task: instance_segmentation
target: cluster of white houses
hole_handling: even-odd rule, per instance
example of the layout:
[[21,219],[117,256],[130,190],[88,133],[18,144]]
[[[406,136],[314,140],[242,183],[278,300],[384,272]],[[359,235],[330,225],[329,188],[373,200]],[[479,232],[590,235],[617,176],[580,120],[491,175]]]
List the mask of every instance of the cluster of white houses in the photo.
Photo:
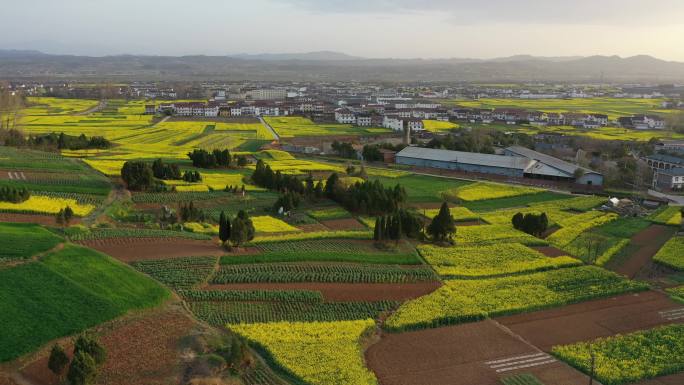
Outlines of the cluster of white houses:
[[177,116],[190,117],[247,117],[270,116],[286,116],[299,113],[323,112],[325,109],[325,105],[321,103],[308,102],[294,103],[285,103],[273,101],[262,100],[258,101],[249,101],[233,103],[221,101],[195,102],[176,102],[162,103],[158,105],[150,104],[145,106],[145,114],[169,114]]
[[507,108],[488,109],[474,108],[454,108],[449,113],[453,119],[473,123],[491,123],[496,122],[510,124],[519,124],[523,123],[540,126],[570,126],[588,129],[604,127],[614,124],[627,128],[640,129],[665,129],[665,120],[659,116],[645,115],[639,115],[618,118],[615,122],[611,122],[607,115],[595,113],[546,113],[541,111]]
[[503,155],[475,153],[427,148],[408,146],[395,155],[396,163],[414,167],[435,168],[465,172],[497,175],[509,177],[541,179],[577,183],[575,184],[601,186],[603,183],[603,175],[597,172],[533,150],[518,146],[512,146],[505,149]]

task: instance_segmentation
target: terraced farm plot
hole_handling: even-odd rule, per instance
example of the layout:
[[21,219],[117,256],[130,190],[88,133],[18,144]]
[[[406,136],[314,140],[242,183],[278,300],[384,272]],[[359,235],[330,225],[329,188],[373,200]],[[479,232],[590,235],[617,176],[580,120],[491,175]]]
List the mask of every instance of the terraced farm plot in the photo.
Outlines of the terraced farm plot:
[[441,288],[426,296],[407,302],[388,318],[384,328],[393,331],[398,331],[431,327],[476,320],[486,317],[532,311],[572,303],[633,291],[645,290],[648,286],[642,283],[630,281],[618,275],[593,266],[584,266],[535,273],[527,275],[477,280],[447,280]]
[[7,212],[46,214],[56,214],[61,210],[68,206],[71,208],[76,216],[87,216],[96,206],[89,204],[80,204],[76,199],[62,198],[58,198],[42,195],[33,195],[27,200],[20,203],[15,203],[0,201],[0,211]]
[[236,264],[271,263],[282,262],[350,262],[372,264],[389,264],[412,265],[421,264],[420,259],[413,248],[409,244],[400,243],[396,250],[378,250],[370,241],[363,241],[340,239],[325,239],[321,240],[293,241],[286,242],[262,243],[257,247],[263,252],[255,255],[233,256],[223,256],[220,263],[225,265]]
[[74,241],[86,241],[117,238],[156,238],[161,239],[165,238],[170,239],[177,238],[181,238],[201,240],[209,240],[212,238],[205,234],[167,230],[140,228],[93,228],[86,232],[72,236],[71,239]]
[[682,223],[681,207],[674,206],[670,206],[658,210],[648,218],[654,223],[673,226],[678,226]]
[[30,106],[25,111],[26,114],[35,116],[44,115],[63,115],[77,113],[84,111],[97,106],[100,102],[98,100],[76,99],[57,98],[49,97],[29,97],[27,100]]
[[266,243],[271,243],[291,241],[317,240],[328,239],[345,239],[368,240],[372,239],[372,232],[368,231],[344,230],[339,230],[335,231],[324,231],[302,232],[284,234],[270,235],[258,235],[250,243],[253,245],[258,245]]
[[301,231],[301,230],[279,219],[275,218],[271,216],[254,216],[249,219],[251,219],[257,232],[260,233],[280,233],[297,232]]
[[482,225],[480,226],[464,226],[458,227],[455,238],[456,244],[473,245],[481,245],[497,243],[520,243],[527,246],[546,246],[550,243],[544,240],[514,229],[508,225]]
[[[323,124],[315,123],[306,118],[300,117],[265,117],[264,120],[277,132],[280,137],[320,136],[335,136],[360,135],[368,133],[366,129],[345,124],[333,124],[327,123]],[[390,132],[384,128],[383,132]]]
[[188,303],[192,312],[200,319],[214,326],[223,326],[227,324],[244,324],[288,321],[293,322],[303,322],[357,320],[376,318],[382,313],[398,307],[399,302],[388,301],[372,302],[324,302],[319,303],[298,301],[276,302],[243,302],[221,301],[192,301]]
[[607,385],[619,385],[669,374],[673,374],[684,370],[684,325],[677,324],[624,335],[620,335],[572,345],[554,347],[553,353],[570,364],[586,373],[590,373],[590,350],[595,353],[595,373],[596,379]]
[[258,282],[322,282],[377,283],[405,283],[437,280],[434,272],[428,267],[404,267],[393,265],[363,265],[341,264],[260,264],[256,265],[225,265],[212,277],[211,283],[218,284]]
[[0,361],[6,361],[33,350],[53,339],[72,334],[120,315],[131,309],[138,309],[156,306],[169,297],[169,293],[157,283],[108,257],[88,249],[68,245],[62,250],[49,255],[41,261],[0,270],[0,319],[4,331],[0,336]]
[[215,270],[216,262],[216,257],[189,257],[187,258],[180,258],[160,260],[156,260],[138,261],[131,264],[134,268],[150,276],[160,282],[176,290],[190,288],[206,281]]
[[545,190],[537,188],[512,185],[508,185],[485,182],[477,182],[448,191],[448,194],[453,195],[459,199],[468,202],[511,197],[534,194],[542,192]]
[[330,220],[339,219],[350,218],[352,217],[350,213],[344,209],[340,207],[336,207],[332,208],[325,208],[307,211],[307,215],[317,220]]
[[444,193],[472,183],[468,181],[453,179],[421,175],[408,175],[410,176],[388,177],[383,176],[375,177],[369,177],[369,181],[378,180],[386,187],[393,187],[398,183],[406,190],[409,203],[440,202],[444,201]]
[[538,252],[523,245],[515,243],[500,243],[491,245],[468,247],[464,246],[444,247],[429,245],[421,245],[418,249],[427,262],[433,266],[439,275],[451,278],[483,278],[508,275],[534,271],[549,270],[580,265],[581,261],[565,256],[553,258],[549,258]]
[[459,127],[459,125],[451,122],[446,121],[428,120],[423,120],[424,127],[426,131],[433,132],[442,132],[446,131],[447,132],[451,130]]
[[266,353],[267,361],[279,368],[279,372],[286,374],[286,378],[296,383],[306,383],[314,385],[376,385],[377,381],[374,375],[364,366],[363,351],[360,340],[375,326],[374,321],[370,320],[326,322],[285,322],[257,324],[227,325],[230,329],[246,338],[262,352]]
[[658,252],[653,259],[656,262],[676,270],[684,271],[684,237],[676,236],[669,240]]
[[466,202],[462,202],[463,206],[475,212],[486,212],[514,207],[522,207],[530,205],[549,203],[549,204],[559,202],[568,198],[569,195],[546,191],[528,195],[522,195],[504,198]]
[[18,259],[25,259],[37,254],[47,251],[53,248],[63,241],[62,238],[40,226],[32,224],[18,223],[0,223],[0,244],[3,244],[0,248],[0,262]]

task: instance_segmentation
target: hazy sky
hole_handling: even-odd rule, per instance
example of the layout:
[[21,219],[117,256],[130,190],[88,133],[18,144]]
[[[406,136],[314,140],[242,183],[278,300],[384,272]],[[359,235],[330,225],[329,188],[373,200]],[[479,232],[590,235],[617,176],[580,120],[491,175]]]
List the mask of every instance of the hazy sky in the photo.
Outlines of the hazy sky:
[[684,0],[329,0],[5,0],[0,0],[3,18],[0,24],[0,48],[37,49],[48,52],[98,55],[127,53],[164,55],[304,52],[324,50],[332,50],[365,57],[420,57],[431,58],[464,57],[488,58],[522,54],[553,56],[615,54],[623,56],[646,54],[670,60],[684,61]]

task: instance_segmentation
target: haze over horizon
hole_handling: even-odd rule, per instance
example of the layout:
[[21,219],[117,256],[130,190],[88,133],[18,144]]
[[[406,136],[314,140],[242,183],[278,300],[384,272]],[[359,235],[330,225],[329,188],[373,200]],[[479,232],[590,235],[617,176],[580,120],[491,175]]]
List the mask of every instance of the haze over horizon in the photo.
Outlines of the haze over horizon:
[[24,17],[8,17],[0,26],[0,48],[42,51],[46,53],[101,56],[127,54],[182,56],[198,54],[224,56],[224,55],[332,51],[368,58],[471,58],[488,59],[524,54],[539,56],[567,56],[618,55],[622,57],[648,55],[671,61],[684,61],[684,47],[676,41],[678,36],[684,36],[684,2],[676,0],[657,0],[646,3],[639,0],[603,0],[599,8],[593,0],[578,0],[570,3],[553,0],[489,1],[476,3],[459,0],[383,0],[371,2],[356,0],[322,2],[313,0],[257,0],[239,3],[216,0],[200,0],[191,3],[177,0],[136,2],[132,0],[120,0],[116,2],[25,0],[4,6],[6,14]]

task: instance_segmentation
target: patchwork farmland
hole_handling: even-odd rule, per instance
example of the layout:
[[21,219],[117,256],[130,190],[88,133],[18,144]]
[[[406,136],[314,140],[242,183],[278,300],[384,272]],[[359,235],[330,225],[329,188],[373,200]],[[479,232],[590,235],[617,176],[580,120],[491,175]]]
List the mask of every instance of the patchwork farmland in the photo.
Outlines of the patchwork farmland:
[[[658,381],[670,385],[683,378],[684,302],[682,291],[684,260],[679,207],[664,205],[628,216],[610,208],[602,191],[549,190],[545,186],[418,173],[379,162],[364,164],[335,156],[310,156],[284,151],[261,122],[223,119],[186,119],[147,115],[141,100],[108,100],[104,107],[85,99],[32,98],[19,119],[23,131],[32,137],[60,131],[69,136],[104,137],[110,144],[101,148],[40,148],[36,146],[0,146],[0,305],[0,322],[8,333],[0,333],[0,380],[40,385],[60,383],[61,378],[47,367],[55,343],[72,359],[80,335],[96,338],[107,351],[96,384],[150,383],[237,384],[381,385],[513,384],[578,385],[588,383],[590,375],[605,385]],[[264,120],[284,140],[317,140],[326,136],[368,138],[389,133],[346,124],[318,123],[305,117],[272,117]],[[428,125],[430,131],[445,132],[457,126],[435,120]],[[656,108],[636,103],[619,106],[624,111]],[[586,361],[590,351],[597,353],[595,374]]]

